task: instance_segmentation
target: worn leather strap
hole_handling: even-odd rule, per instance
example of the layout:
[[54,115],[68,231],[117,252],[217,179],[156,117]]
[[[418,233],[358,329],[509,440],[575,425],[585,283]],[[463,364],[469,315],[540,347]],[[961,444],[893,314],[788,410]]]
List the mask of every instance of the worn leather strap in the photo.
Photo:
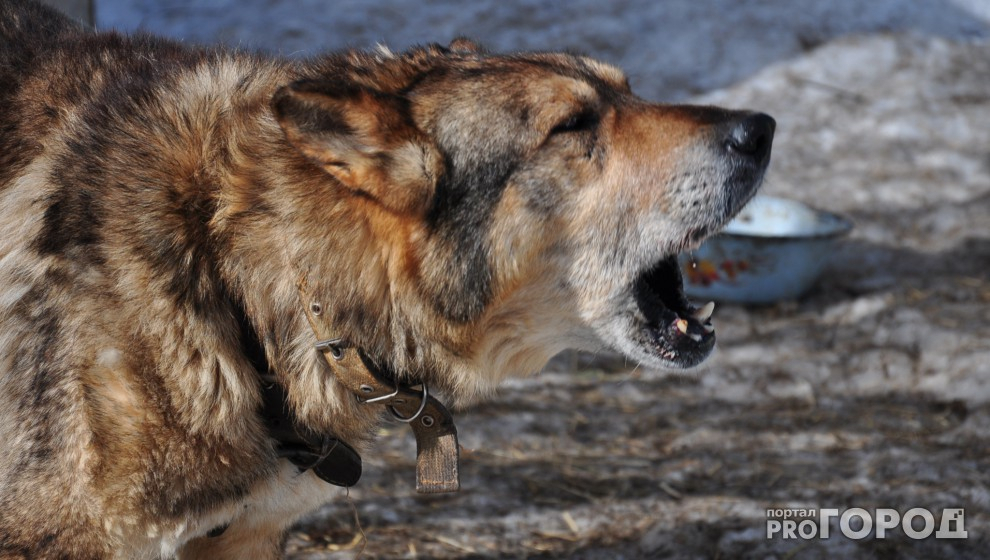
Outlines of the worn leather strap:
[[410,424],[417,442],[417,493],[437,493],[458,491],[460,487],[458,470],[459,448],[453,417],[437,399],[429,395],[425,385],[419,390],[398,383],[394,375],[388,375],[358,348],[350,346],[344,338],[334,338],[330,327],[323,318],[324,304],[313,297],[305,277],[301,276],[297,285],[304,311],[318,341],[316,346],[323,354],[336,379],[363,403],[386,406],[397,419]]

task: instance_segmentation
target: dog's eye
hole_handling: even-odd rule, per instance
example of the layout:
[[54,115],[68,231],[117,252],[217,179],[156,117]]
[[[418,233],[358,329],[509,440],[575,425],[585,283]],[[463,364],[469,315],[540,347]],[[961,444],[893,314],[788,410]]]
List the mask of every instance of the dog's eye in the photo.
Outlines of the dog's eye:
[[587,131],[593,129],[597,124],[599,120],[597,114],[589,110],[574,114],[570,116],[558,124],[551,130],[550,135]]

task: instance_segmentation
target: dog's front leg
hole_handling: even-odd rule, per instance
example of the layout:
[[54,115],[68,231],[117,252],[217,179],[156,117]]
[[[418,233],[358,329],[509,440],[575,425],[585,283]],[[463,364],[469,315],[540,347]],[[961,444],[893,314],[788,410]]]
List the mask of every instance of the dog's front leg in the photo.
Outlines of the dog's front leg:
[[207,536],[194,539],[181,548],[178,555],[178,560],[217,560],[238,559],[277,560],[281,558],[285,531],[282,527],[261,527],[251,524],[234,522],[220,535],[211,537]]
[[235,559],[269,560],[282,558],[282,550],[288,530],[296,520],[327,502],[340,492],[340,488],[326,483],[310,471],[301,472],[287,460],[281,460],[275,474],[256,485],[242,503],[227,511],[235,515],[229,526],[219,535],[198,537],[186,543],[179,551],[178,558],[182,560],[214,559],[218,560]]

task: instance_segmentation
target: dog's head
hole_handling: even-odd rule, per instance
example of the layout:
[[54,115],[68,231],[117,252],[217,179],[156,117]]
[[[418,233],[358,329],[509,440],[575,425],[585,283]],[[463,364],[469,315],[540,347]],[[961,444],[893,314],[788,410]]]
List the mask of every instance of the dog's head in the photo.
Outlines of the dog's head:
[[[397,55],[384,51],[328,59],[319,71],[280,90],[273,101],[274,113],[291,144],[327,174],[350,215],[359,215],[370,238],[359,250],[376,254],[373,266],[381,269],[378,293],[388,311],[369,310],[386,318],[379,331],[355,335],[389,359],[467,398],[494,386],[501,377],[535,371],[560,349],[612,347],[644,365],[686,367],[700,363],[712,350],[715,335],[704,310],[697,310],[683,295],[676,256],[718,230],[754,195],[767,169],[775,123],[766,115],[707,107],[650,104],[633,95],[623,74],[613,67],[583,57],[560,54],[490,55],[460,40],[447,48],[434,46]],[[365,280],[376,274],[364,269]]]

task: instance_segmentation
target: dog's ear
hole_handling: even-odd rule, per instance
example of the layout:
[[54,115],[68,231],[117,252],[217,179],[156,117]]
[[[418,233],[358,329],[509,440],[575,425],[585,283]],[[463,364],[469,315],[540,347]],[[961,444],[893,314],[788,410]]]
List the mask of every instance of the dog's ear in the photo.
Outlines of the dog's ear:
[[310,160],[338,179],[347,188],[363,193],[391,210],[404,213],[425,211],[434,194],[437,180],[443,169],[443,160],[432,141],[411,122],[406,100],[364,87],[323,81],[303,80],[281,88],[271,101],[274,114],[290,143]]
[[453,52],[464,54],[484,54],[486,51],[480,44],[466,37],[457,37],[449,43],[448,49]]

